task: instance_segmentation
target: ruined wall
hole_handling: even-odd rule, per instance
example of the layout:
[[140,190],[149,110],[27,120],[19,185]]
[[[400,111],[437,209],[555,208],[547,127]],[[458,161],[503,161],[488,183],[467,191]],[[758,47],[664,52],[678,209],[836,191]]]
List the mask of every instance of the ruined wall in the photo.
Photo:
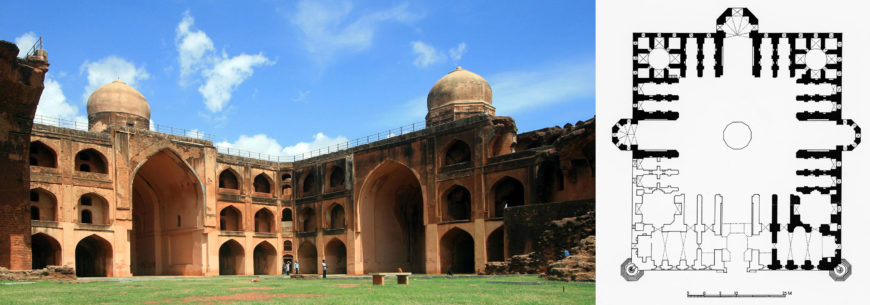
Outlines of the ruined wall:
[[[546,229],[546,226],[552,221],[572,217],[579,217],[595,210],[595,204],[594,200],[579,200],[556,203],[540,204],[508,208],[505,212],[505,230],[508,254],[510,256],[528,253],[531,251],[541,251],[547,249],[535,249],[536,243]],[[594,220],[592,226],[594,229]]]
[[44,76],[48,69],[47,61],[37,59],[21,60],[16,58],[19,52],[15,44],[5,41],[0,41],[0,195],[3,199],[0,204],[0,266],[16,270],[31,269],[30,246],[30,218],[28,206],[29,178],[28,156],[30,144],[30,132],[37,105],[43,89]]

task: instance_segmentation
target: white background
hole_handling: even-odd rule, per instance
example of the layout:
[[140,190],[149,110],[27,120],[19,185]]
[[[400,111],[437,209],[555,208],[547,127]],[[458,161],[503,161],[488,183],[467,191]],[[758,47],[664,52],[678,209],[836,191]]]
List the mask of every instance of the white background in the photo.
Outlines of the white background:
[[[597,303],[602,304],[630,304],[640,302],[647,304],[800,304],[836,303],[841,304],[870,304],[870,240],[870,144],[866,141],[853,151],[843,153],[843,257],[852,264],[852,276],[844,282],[834,282],[826,272],[782,271],[747,273],[741,270],[733,270],[726,274],[704,271],[648,271],[638,282],[627,282],[620,276],[620,264],[630,255],[631,193],[631,153],[619,151],[611,142],[611,127],[618,119],[631,117],[632,32],[714,32],[718,15],[730,7],[746,7],[758,18],[760,32],[843,32],[843,119],[852,119],[865,130],[870,130],[870,15],[870,5],[862,1],[697,1],[598,1],[596,5],[596,119],[599,123],[596,173],[597,197],[596,248]],[[758,293],[765,294],[792,291],[792,296],[782,299],[688,299],[685,293],[715,292],[732,293],[736,290],[744,294]]]

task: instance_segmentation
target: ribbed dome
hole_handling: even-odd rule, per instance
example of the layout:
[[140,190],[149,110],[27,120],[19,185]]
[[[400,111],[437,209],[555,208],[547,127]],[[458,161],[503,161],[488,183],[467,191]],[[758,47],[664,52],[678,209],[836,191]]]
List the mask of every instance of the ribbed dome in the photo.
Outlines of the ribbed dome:
[[427,105],[430,110],[453,102],[483,102],[492,105],[492,90],[488,82],[482,77],[470,71],[459,68],[449,73],[436,82],[430,91],[427,100]]
[[150,119],[150,107],[144,96],[139,92],[125,83],[119,80],[113,82],[103,86],[93,92],[88,99],[87,106],[87,112],[89,117],[97,113],[106,112],[110,112],[125,113],[140,116],[146,119]]

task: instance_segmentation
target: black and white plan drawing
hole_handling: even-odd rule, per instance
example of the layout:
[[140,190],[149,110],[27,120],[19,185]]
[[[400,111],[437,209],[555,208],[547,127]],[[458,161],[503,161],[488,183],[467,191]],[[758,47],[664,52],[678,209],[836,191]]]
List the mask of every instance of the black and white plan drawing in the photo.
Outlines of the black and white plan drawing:
[[[866,20],[852,26],[842,22],[849,8],[816,9],[838,3],[751,3],[733,8],[717,2],[685,4],[639,4],[653,9],[618,7],[598,1],[597,119],[612,127],[598,138],[611,140],[598,146],[598,173],[607,172],[607,179],[598,174],[598,233],[619,225],[621,235],[599,239],[598,289],[618,280],[622,288],[661,287],[656,292],[671,300],[742,298],[755,300],[776,298],[788,303],[808,301],[816,293],[866,285],[866,242],[870,233],[867,204],[870,200],[866,147],[862,149],[861,122],[865,122],[870,84],[866,38],[870,33]],[[607,21],[601,11],[612,10],[624,12],[619,21]],[[611,34],[601,23],[623,23]],[[626,10],[640,10],[626,17]],[[603,55],[605,48],[618,51]]]

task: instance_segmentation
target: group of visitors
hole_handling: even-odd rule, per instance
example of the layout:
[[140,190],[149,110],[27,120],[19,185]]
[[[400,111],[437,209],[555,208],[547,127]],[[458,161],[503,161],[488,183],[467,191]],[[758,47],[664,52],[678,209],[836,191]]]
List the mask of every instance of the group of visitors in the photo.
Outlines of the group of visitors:
[[[285,275],[290,275],[292,274],[294,269],[296,274],[299,274],[299,267],[298,260],[294,261],[292,260],[286,260],[282,269],[282,274]],[[322,270],[323,278],[326,278],[327,269],[327,265],[325,259],[323,259],[321,264],[322,266]]]
[[285,260],[284,266],[282,268],[282,275],[290,275],[292,274],[294,269],[295,269],[295,273],[298,274],[298,261],[293,261],[291,265],[291,260]]

